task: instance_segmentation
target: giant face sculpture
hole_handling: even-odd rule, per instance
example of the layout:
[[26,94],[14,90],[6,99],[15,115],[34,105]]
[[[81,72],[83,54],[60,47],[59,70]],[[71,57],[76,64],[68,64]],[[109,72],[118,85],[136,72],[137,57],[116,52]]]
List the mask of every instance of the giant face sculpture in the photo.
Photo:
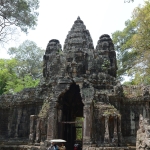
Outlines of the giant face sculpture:
[[59,52],[60,48],[61,50],[61,46],[58,40],[52,39],[54,40],[50,40],[47,46],[45,54],[50,54],[54,52],[56,53]]

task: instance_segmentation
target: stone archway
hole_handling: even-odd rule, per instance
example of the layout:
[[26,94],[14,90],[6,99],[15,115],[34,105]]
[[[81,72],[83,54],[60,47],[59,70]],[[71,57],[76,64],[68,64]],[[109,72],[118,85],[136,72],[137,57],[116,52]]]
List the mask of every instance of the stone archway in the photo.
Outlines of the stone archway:
[[[76,136],[75,129],[72,128],[74,124],[74,128],[75,126],[75,121],[76,117],[83,117],[82,139],[81,142],[82,146],[83,149],[90,145],[92,141],[92,123],[93,109],[93,105],[92,101],[93,99],[94,91],[93,87],[90,87],[89,84],[85,84],[83,81],[79,82],[73,82],[72,80],[68,80],[64,79],[65,80],[60,80],[58,84],[53,88],[54,94],[52,100],[51,98],[50,106],[48,114],[47,133],[47,141],[51,140],[52,139],[58,139],[62,138],[66,140],[67,140],[67,145],[68,143],[67,149],[73,148],[73,144],[74,144],[76,140]],[[61,123],[64,122],[64,124]],[[64,134],[67,133],[67,135]]]
[[[66,92],[61,94],[58,99],[58,112],[57,110],[58,116],[58,124],[57,128],[58,130],[57,135],[58,133],[58,138],[61,138],[66,140],[67,142],[67,149],[73,149],[73,145],[79,140],[79,141],[77,142],[82,143],[81,139],[76,139],[78,138],[77,131],[79,127],[82,128],[82,124],[81,119],[80,122],[77,122],[77,118],[84,118],[83,117],[83,111],[84,105],[82,101],[82,99],[80,93],[80,87],[74,83],[72,84],[71,84],[69,89]],[[82,131],[81,129],[80,131]],[[82,134],[81,132],[80,134]]]

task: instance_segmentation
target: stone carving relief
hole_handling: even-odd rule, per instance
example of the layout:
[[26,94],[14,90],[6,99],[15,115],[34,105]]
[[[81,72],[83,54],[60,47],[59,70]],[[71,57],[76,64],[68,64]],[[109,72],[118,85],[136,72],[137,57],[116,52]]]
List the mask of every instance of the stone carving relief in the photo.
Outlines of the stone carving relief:
[[47,46],[45,54],[43,58],[43,77],[48,78],[48,77],[50,78],[54,76],[54,75],[58,73],[58,70],[56,69],[60,68],[62,59],[60,57],[62,56],[60,56],[62,49],[61,51],[61,46],[58,40],[52,39],[54,40],[50,40]]

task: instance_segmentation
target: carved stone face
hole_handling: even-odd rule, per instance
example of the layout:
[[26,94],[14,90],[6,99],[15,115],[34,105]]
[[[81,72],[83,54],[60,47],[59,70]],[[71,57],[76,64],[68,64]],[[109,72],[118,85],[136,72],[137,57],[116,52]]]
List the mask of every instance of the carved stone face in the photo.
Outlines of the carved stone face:
[[53,40],[49,41],[49,42],[46,49],[46,54],[49,54],[53,52],[58,52],[61,48],[61,46],[58,40]]
[[114,50],[114,47],[111,39],[109,35],[105,34],[101,36],[96,47],[97,50]]
[[49,45],[49,49],[52,50],[56,50],[57,48],[57,43],[55,42],[50,42]]

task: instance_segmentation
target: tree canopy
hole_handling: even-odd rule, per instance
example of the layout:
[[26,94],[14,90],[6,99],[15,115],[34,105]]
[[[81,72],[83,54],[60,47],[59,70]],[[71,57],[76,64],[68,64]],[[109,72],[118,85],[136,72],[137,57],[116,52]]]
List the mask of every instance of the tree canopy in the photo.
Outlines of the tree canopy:
[[43,61],[44,50],[37,46],[35,42],[27,40],[26,40],[17,48],[15,47],[9,48],[8,53],[11,57],[16,59],[19,62],[17,66],[17,70],[16,71],[19,77],[23,77],[28,74],[34,79],[38,79],[42,74],[42,65]]
[[20,91],[24,89],[25,88],[34,87],[38,85],[39,81],[39,79],[35,80],[33,80],[31,76],[26,74],[23,78],[18,77],[16,73],[16,70],[18,63],[16,59],[0,59],[0,95],[6,93],[15,93]]
[[121,31],[117,31],[112,34],[113,41],[116,49],[117,50],[118,66],[119,70],[118,71],[118,76],[128,75],[129,76],[133,76],[132,82],[130,83],[135,84],[149,84],[150,82],[150,75],[149,77],[150,69],[150,58],[149,60],[150,54],[150,23],[149,25],[150,19],[150,0],[146,1],[145,0],[145,4],[134,9],[132,16],[132,19],[126,21],[125,24],[125,28]]
[[14,71],[13,68],[17,65],[17,61],[14,59],[9,60],[1,59],[0,60],[0,95],[4,93],[5,91],[6,93],[6,88],[5,90],[7,83],[7,81],[15,79],[14,78],[14,76],[16,76]]
[[17,48],[14,47],[9,49],[8,52],[12,57],[11,59],[0,59],[0,96],[1,94],[10,93],[15,93],[20,91],[24,89],[25,88],[33,87],[37,86],[40,80],[40,78],[42,74],[42,60],[44,52],[41,48],[40,48],[32,41],[26,40]]
[[34,29],[34,28],[37,24],[37,20],[38,14],[37,10],[39,6],[39,0],[0,0],[0,44],[2,44],[5,42],[6,42],[11,39],[13,34],[14,34],[15,27],[19,27],[21,30],[22,31],[26,33],[28,32],[28,29]]

